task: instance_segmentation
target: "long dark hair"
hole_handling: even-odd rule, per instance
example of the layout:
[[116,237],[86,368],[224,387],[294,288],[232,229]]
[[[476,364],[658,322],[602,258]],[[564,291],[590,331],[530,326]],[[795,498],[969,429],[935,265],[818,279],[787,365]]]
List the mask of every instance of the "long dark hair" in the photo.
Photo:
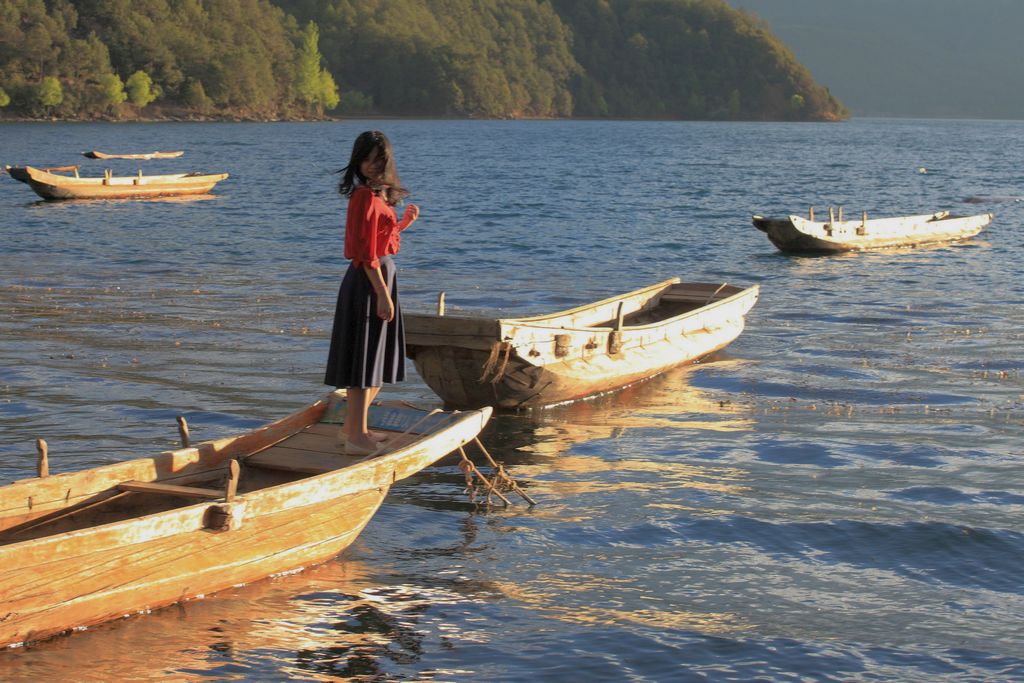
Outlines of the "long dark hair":
[[[408,191],[402,187],[393,159],[392,146],[387,137],[380,131],[367,131],[360,134],[355,140],[348,165],[341,170],[343,176],[339,186],[339,193],[348,198],[356,187],[366,185],[374,192],[381,195],[389,205],[394,205],[409,195]],[[384,162],[383,174],[378,178],[371,180],[364,177],[360,169],[362,163],[372,154],[375,149],[377,153],[377,159]]]

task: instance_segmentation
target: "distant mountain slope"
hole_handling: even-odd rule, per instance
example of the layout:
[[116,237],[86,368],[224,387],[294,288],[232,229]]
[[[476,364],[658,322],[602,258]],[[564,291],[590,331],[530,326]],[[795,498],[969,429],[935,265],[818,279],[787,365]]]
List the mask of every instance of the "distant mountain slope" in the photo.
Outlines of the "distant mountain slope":
[[318,117],[328,110],[348,115],[446,116],[491,118],[588,117],[739,120],[839,120],[848,113],[765,25],[717,0],[225,0],[0,0],[0,117],[92,118],[201,117],[264,119]]
[[527,117],[573,116],[638,118],[838,120],[847,116],[844,106],[819,84],[776,37],[722,0],[386,0],[273,0],[302,24],[314,20],[321,28],[323,55],[341,90],[342,112],[432,116]]
[[880,116],[1024,118],[1024,9],[1023,0],[728,0],[734,7],[749,10],[768,21],[774,32],[791,48],[798,59],[857,115]]

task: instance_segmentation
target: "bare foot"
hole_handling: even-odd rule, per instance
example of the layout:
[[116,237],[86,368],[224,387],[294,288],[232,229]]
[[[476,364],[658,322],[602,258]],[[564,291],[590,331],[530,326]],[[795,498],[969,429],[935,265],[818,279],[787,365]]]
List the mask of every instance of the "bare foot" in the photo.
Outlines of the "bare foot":
[[346,443],[346,447],[353,447],[358,450],[369,451],[374,451],[380,446],[379,442],[369,437],[369,434],[362,434],[349,438]]

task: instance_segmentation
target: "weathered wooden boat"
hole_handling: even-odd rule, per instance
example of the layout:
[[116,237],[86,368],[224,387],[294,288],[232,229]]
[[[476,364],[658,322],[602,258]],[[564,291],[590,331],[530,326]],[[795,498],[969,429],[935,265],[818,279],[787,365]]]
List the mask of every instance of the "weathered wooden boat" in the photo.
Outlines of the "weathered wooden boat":
[[81,153],[86,157],[93,159],[119,159],[140,160],[169,159],[181,157],[185,151],[163,152],[159,151],[148,153],[110,154],[94,150]]
[[23,643],[189,599],[333,558],[353,541],[371,518],[393,483],[411,475],[474,439],[490,417],[490,408],[460,413],[429,412],[406,406],[373,405],[369,414],[371,426],[394,436],[376,453],[361,458],[341,454],[335,440],[344,411],[344,393],[336,392],[290,416],[240,436],[202,443],[149,457],[78,472],[46,476],[44,447],[39,476],[0,487],[0,646]]
[[820,222],[793,215],[783,218],[767,218],[757,215],[752,216],[754,226],[766,233],[770,241],[780,250],[790,252],[837,252],[917,246],[929,244],[959,241],[977,235],[992,219],[992,213],[962,216],[952,215],[946,211],[931,214],[875,219],[868,219],[866,213],[858,220],[843,220],[840,212],[839,220],[835,220],[834,212],[830,211],[830,221]]
[[674,278],[648,287],[561,312],[533,317],[500,319],[479,317],[408,313],[404,316],[408,357],[412,359],[421,377],[450,407],[470,408],[488,405],[503,409],[530,408],[570,401],[613,390],[653,376],[672,367],[696,361],[730,344],[744,329],[744,316],[758,300],[759,288],[718,284],[686,283]]
[[20,167],[4,166],[12,178],[27,183],[37,194],[45,199],[101,199],[144,198],[206,194],[219,182],[227,178],[228,173],[214,174],[188,173],[144,176],[141,172],[134,176],[112,176],[109,170],[101,177],[80,177],[77,170],[70,176],[28,166]]

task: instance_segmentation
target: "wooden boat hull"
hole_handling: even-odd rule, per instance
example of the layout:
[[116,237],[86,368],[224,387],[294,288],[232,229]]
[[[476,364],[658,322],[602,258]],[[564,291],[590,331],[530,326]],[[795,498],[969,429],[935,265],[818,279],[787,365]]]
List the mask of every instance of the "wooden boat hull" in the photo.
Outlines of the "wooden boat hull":
[[934,214],[878,219],[826,222],[815,222],[796,216],[784,218],[767,218],[755,215],[752,219],[754,226],[766,233],[770,241],[781,251],[829,253],[892,248],[905,248],[964,240],[976,235],[993,220],[990,213],[967,216],[953,216],[945,212]]
[[[84,472],[23,481],[0,488],[3,511],[0,552],[0,645],[18,644],[186,600],[330,559],[347,547],[368,523],[395,481],[406,478],[476,437],[489,417],[489,411],[435,415],[441,424],[422,435],[398,440],[394,451],[366,459],[339,455],[333,445],[334,427],[320,421],[339,408],[337,395],[253,433]],[[221,470],[232,458],[243,463],[238,497],[231,501],[155,501],[157,509],[149,514],[59,532],[18,541],[11,530],[64,509],[111,493],[111,483],[150,476],[164,482],[188,482]],[[406,408],[373,409],[400,413],[408,421],[425,413]],[[268,480],[272,485],[246,491],[247,478],[252,486]],[[220,527],[210,520],[221,520],[227,513],[228,521]]]
[[84,178],[61,175],[30,167],[8,167],[8,172],[12,177],[26,183],[41,197],[48,200],[83,199],[117,199],[199,195],[209,193],[216,184],[227,178],[229,174],[182,174],[151,176],[126,176],[103,178]]
[[[422,378],[450,407],[465,408],[488,406],[508,410],[538,407],[581,399],[627,386],[683,364],[692,363],[728,345],[741,334],[745,324],[744,316],[757,301],[758,287],[681,283],[676,278],[641,290],[549,316],[505,320],[422,314],[405,314],[407,353]],[[623,325],[616,331],[615,320],[619,303],[623,303]]]

